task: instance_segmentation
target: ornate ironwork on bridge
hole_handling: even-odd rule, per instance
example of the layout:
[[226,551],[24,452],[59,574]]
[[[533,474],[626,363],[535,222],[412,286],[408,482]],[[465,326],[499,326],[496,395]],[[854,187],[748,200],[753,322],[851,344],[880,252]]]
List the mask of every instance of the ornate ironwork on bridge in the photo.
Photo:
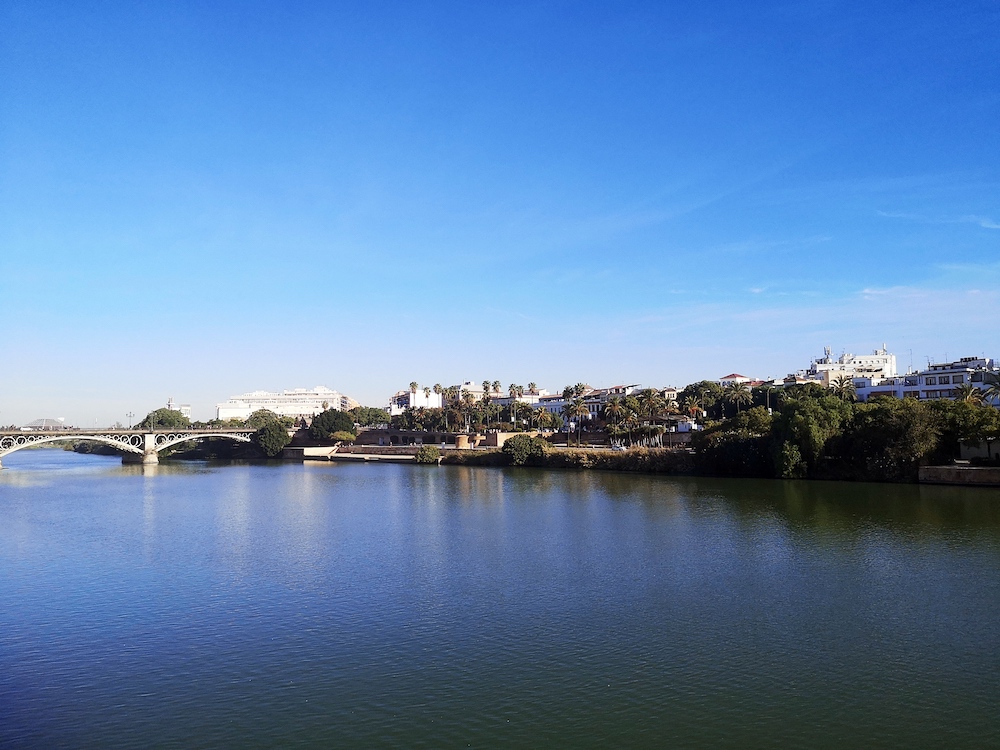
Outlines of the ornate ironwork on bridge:
[[9,454],[27,447],[48,443],[78,440],[88,440],[107,444],[123,452],[123,460],[130,456],[135,456],[133,460],[148,464],[158,463],[159,451],[184,442],[209,438],[231,439],[240,442],[250,442],[254,432],[250,430],[189,430],[162,431],[122,430],[71,430],[24,432],[0,432],[0,459]]

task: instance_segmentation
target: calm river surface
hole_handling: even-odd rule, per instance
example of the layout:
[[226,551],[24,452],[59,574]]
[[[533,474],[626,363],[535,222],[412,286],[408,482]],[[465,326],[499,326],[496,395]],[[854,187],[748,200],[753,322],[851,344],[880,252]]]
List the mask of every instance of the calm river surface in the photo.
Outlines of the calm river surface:
[[163,465],[152,471],[121,466],[117,459],[38,449],[8,456],[0,473],[0,747],[802,747],[1000,747],[1000,491],[906,486],[684,479],[636,475],[393,465]]

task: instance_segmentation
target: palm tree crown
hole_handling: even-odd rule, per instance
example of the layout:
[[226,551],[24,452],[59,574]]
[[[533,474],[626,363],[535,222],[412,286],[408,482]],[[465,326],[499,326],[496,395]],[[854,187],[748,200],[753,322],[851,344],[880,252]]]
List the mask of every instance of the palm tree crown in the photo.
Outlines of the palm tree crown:
[[984,384],[988,384],[988,387],[984,390],[983,395],[985,400],[991,402],[996,402],[1000,405],[1000,374],[992,373],[986,373],[984,377]]
[[841,375],[834,379],[832,386],[835,395],[839,398],[845,401],[854,401],[856,398],[856,389],[852,378],[846,375]]
[[984,401],[984,393],[977,387],[969,383],[963,383],[955,387],[953,395],[956,401],[974,404],[982,404]]

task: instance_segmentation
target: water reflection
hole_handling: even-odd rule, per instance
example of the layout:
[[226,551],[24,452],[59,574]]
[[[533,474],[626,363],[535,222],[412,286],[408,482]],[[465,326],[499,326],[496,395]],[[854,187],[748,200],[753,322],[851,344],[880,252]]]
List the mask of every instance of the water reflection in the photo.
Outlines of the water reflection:
[[[692,479],[611,473],[347,464],[162,464],[156,467],[122,466],[77,455],[30,457],[0,483],[0,601],[17,604],[0,610],[0,746],[31,736],[37,746],[424,746],[461,745],[674,746],[972,746],[990,732],[1000,671],[996,645],[1000,573],[996,493],[942,488]],[[44,479],[44,486],[6,482],[7,477]]]

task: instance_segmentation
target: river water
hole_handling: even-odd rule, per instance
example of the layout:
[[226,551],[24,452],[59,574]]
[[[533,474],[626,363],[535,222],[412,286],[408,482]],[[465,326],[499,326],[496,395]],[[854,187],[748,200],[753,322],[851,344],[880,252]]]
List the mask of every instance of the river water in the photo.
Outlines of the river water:
[[1000,491],[856,484],[687,479],[622,474],[393,465],[310,464],[121,466],[116,459],[39,449],[10,455],[0,473],[0,747],[639,747],[964,748],[1000,745]]

